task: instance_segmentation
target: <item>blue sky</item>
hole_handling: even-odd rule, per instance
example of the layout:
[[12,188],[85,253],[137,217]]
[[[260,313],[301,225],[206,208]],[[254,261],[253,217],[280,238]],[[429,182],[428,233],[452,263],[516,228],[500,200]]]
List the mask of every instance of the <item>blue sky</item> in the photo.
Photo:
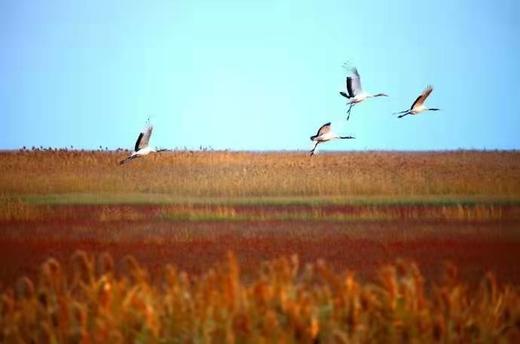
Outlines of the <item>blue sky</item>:
[[[136,137],[150,114],[155,128],[152,145],[170,148],[178,147],[247,150],[309,149],[309,138],[322,123],[332,121],[337,132],[356,136],[356,140],[334,142],[323,146],[324,150],[402,149],[406,150],[467,149],[520,149],[520,82],[520,2],[516,0],[358,1],[209,1],[97,1],[44,1],[2,0],[0,4],[0,110],[6,131],[0,138],[0,149],[36,146],[95,148],[99,146],[132,148]],[[344,88],[345,70],[341,67],[345,61],[358,68],[366,91],[388,93],[391,97],[372,99],[354,108],[349,122],[345,120],[345,102],[337,92]],[[428,83],[435,86],[427,104],[443,110],[398,120],[390,114],[408,107]]]

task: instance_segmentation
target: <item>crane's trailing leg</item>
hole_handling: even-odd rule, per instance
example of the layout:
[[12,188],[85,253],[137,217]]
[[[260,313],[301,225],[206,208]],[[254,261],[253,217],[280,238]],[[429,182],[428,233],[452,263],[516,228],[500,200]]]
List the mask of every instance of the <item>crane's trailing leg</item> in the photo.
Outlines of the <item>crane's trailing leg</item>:
[[347,111],[347,121],[349,120],[350,116],[351,110],[354,104],[353,103],[349,103],[350,105]]
[[119,164],[121,165],[131,160],[133,160],[140,157],[140,155],[134,155],[136,154],[132,155],[120,161]]
[[316,142],[314,147],[313,148],[310,153],[310,156],[313,156],[315,154],[315,150],[317,146],[319,143],[320,142]]

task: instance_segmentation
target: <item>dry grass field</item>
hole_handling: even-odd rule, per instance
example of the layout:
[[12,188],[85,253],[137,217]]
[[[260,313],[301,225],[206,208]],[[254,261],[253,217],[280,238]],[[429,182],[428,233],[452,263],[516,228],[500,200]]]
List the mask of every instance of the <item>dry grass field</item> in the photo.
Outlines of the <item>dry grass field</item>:
[[309,158],[305,152],[248,153],[244,152],[168,152],[117,165],[127,152],[25,151],[0,153],[0,342],[104,342],[109,341],[202,342],[218,339],[225,342],[264,341],[272,342],[473,341],[518,341],[520,329],[520,153],[467,151],[447,152],[372,152],[328,153]]
[[118,167],[117,162],[128,154],[123,152],[26,152],[4,153],[0,156],[0,190],[6,196],[38,196],[45,200],[45,196],[66,194],[65,202],[74,202],[70,195],[82,196],[95,195],[95,199],[87,198],[88,202],[96,200],[100,202],[124,201],[149,202],[194,201],[237,199],[244,202],[249,199],[258,200],[271,198],[299,202],[304,201],[373,199],[396,201],[430,198],[440,200],[485,198],[490,199],[518,199],[520,192],[520,154],[513,152],[483,152],[463,151],[459,152],[405,153],[365,152],[354,153],[322,154],[310,159],[306,153],[245,153],[223,152],[178,152],[155,155]]

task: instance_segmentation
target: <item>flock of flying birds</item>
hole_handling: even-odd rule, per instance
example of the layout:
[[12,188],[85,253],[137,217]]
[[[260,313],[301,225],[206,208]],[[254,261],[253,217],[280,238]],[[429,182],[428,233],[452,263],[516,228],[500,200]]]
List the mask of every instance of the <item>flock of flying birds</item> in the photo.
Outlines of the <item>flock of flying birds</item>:
[[[353,68],[351,73],[346,79],[346,91],[340,91],[339,94],[348,99],[347,104],[348,108],[347,113],[347,120],[349,120],[352,107],[370,98],[389,96],[385,93],[371,94],[362,90],[360,75],[355,67]],[[433,90],[432,86],[427,86],[425,90],[418,96],[409,109],[395,113],[400,118],[409,115],[415,115],[427,111],[438,111],[438,108],[427,108],[424,103]],[[340,136],[334,133],[331,128],[331,123],[329,122],[320,127],[316,135],[310,137],[311,141],[316,142],[310,153],[311,156],[314,155],[317,145],[321,143],[336,139],[355,139],[351,136]]]
[[[362,89],[360,76],[356,68],[353,68],[350,75],[346,76],[346,91],[340,91],[339,94],[347,99],[347,120],[349,120],[352,108],[356,105],[370,98],[389,96],[384,93],[380,93],[372,95]],[[135,144],[134,151],[126,158],[120,161],[120,165],[129,161],[147,155],[153,152],[158,152],[165,151],[165,149],[156,149],[148,145],[154,127],[148,123],[147,126],[139,135]],[[433,90],[432,86],[427,86],[425,90],[418,96],[409,109],[395,113],[400,118],[409,115],[415,115],[427,111],[438,111],[438,108],[427,108],[424,103]],[[351,136],[340,136],[334,133],[329,122],[320,127],[316,134],[310,137],[311,141],[316,142],[310,153],[311,156],[315,154],[316,147],[321,143],[337,139],[355,139]]]

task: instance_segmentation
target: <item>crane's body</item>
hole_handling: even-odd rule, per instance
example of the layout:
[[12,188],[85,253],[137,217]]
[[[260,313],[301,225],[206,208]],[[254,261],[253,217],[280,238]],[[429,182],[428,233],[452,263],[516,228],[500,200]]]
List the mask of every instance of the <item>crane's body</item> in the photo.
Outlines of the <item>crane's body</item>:
[[142,157],[154,152],[158,152],[165,151],[164,149],[157,150],[149,145],[150,138],[153,130],[153,126],[148,123],[147,127],[141,131],[136,141],[134,149],[130,156],[120,161],[120,164],[123,164],[128,161],[131,160]]
[[433,87],[429,85],[416,99],[410,108],[411,109],[401,111],[395,114],[399,114],[398,118],[401,118],[408,115],[416,115],[423,112],[428,111],[438,111],[441,109],[435,108],[427,108],[424,103],[433,90]]
[[331,128],[331,123],[329,122],[320,127],[320,128],[316,134],[310,137],[311,141],[313,141],[316,143],[310,153],[311,156],[315,154],[316,147],[321,143],[336,139],[354,139],[354,137],[350,136],[340,136],[334,133]]
[[149,146],[147,146],[147,147],[140,149],[137,151],[132,152],[132,153],[129,157],[129,158],[136,157],[141,157],[157,151],[155,149]]
[[346,78],[346,86],[347,92],[343,91],[338,92],[343,96],[348,99],[347,105],[349,105],[347,112],[347,120],[349,120],[352,107],[357,104],[361,103],[367,99],[372,98],[383,96],[387,96],[386,94],[382,93],[375,94],[373,95],[364,91],[361,86],[360,76],[356,68],[352,68],[352,74]]

